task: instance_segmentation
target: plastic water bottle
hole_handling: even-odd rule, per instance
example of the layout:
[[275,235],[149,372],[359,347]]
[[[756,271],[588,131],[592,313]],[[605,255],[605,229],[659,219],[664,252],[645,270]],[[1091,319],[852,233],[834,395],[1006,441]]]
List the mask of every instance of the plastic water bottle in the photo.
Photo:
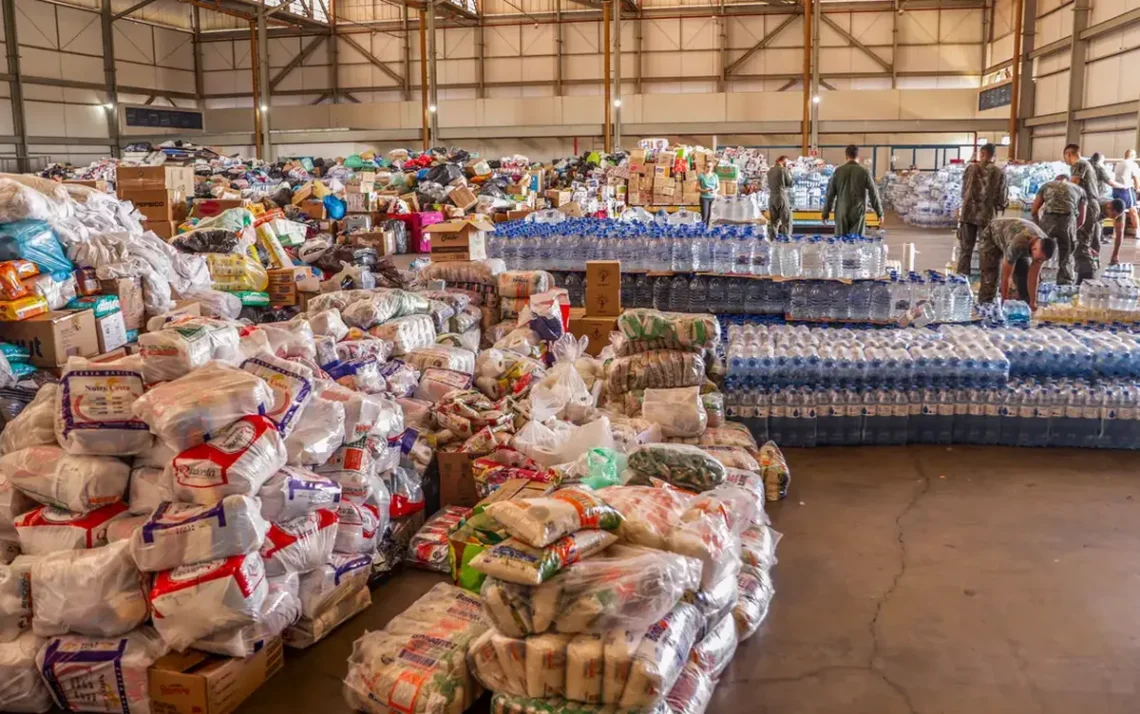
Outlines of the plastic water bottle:
[[755,282],[737,278],[727,279],[726,290],[726,307],[725,312],[735,314],[746,312],[745,303],[745,299],[746,283]]
[[653,306],[652,284],[650,279],[646,274],[642,273],[637,276],[635,284],[635,301],[634,303],[636,307],[649,308]]
[[891,318],[892,298],[890,284],[882,281],[877,281],[872,284],[870,310],[869,318],[871,322],[881,323],[885,323]]
[[[652,298],[653,308],[660,311],[672,311],[673,307],[672,298],[672,282],[669,277],[659,276],[653,279],[652,290]],[[687,305],[687,292],[684,299]]]
[[629,273],[623,273],[621,276],[620,290],[622,305],[636,305],[636,281],[633,275]]
[[751,274],[755,276],[766,276],[770,275],[772,245],[770,241],[765,238],[759,237],[752,238],[751,261]]
[[802,277],[810,279],[820,279],[826,276],[823,266],[822,246],[823,246],[820,236],[813,236],[801,244],[801,267]]
[[970,321],[973,308],[973,296],[966,278],[958,276],[954,278],[953,287],[953,317],[952,321],[962,323]]
[[852,285],[850,291],[850,307],[847,319],[854,321],[867,321],[870,317],[872,283],[865,281]]
[[578,307],[583,306],[584,302],[584,285],[582,275],[576,272],[571,272],[568,277],[566,284],[566,288],[571,305]]
[[[709,279],[707,287],[707,311],[717,314],[735,312],[731,304],[727,302],[727,291],[726,279],[718,276],[714,276]],[[692,297],[692,290],[690,290],[690,300]]]
[[688,312],[695,313],[704,313],[709,311],[708,294],[706,279],[698,275],[694,277],[689,284],[688,293]]
[[678,275],[673,277],[669,286],[669,310],[673,312],[688,312],[690,307],[689,292],[689,283],[687,278],[681,275]]
[[954,297],[952,289],[943,279],[939,278],[935,280],[932,290],[932,296],[936,321],[941,323],[952,322],[954,317],[953,304]]

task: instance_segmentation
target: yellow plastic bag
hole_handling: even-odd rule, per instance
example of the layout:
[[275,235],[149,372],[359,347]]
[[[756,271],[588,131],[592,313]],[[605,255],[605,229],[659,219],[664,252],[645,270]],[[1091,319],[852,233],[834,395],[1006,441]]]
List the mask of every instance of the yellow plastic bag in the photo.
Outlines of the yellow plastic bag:
[[214,289],[224,291],[265,291],[268,285],[268,275],[266,269],[257,261],[245,255],[237,254],[207,253],[206,257]]

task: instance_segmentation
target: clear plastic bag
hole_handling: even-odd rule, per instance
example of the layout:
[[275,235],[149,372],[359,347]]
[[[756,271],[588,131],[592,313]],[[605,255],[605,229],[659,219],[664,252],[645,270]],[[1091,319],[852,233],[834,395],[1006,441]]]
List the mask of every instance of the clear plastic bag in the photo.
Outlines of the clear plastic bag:
[[266,416],[244,416],[215,434],[204,443],[189,448],[176,456],[171,464],[174,494],[179,501],[210,505],[218,502],[229,495],[255,496],[264,483],[286,463],[286,453],[282,437],[273,421]]
[[629,455],[628,468],[636,472],[643,478],[655,477],[679,487],[699,491],[707,490],[724,483],[727,477],[727,471],[720,462],[698,447],[682,444],[646,444],[636,449]]
[[21,552],[30,555],[43,555],[64,551],[97,548],[106,544],[109,523],[127,511],[126,503],[118,502],[84,514],[76,514],[51,506],[41,506],[17,517],[13,522],[19,538]]
[[558,427],[558,431],[539,421],[532,419],[513,436],[510,441],[512,447],[531,458],[543,466],[551,466],[562,460],[562,443],[570,429],[568,424],[551,420],[553,426]]
[[312,571],[326,562],[331,554],[338,535],[338,512],[330,509],[320,509],[287,521],[272,523],[260,552],[267,576],[273,577],[291,573],[303,574]]
[[183,651],[197,641],[220,631],[250,624],[256,621],[268,593],[268,585],[261,556],[255,553],[186,565],[158,574],[149,593],[155,628],[172,649]]
[[618,532],[622,542],[663,550],[667,550],[668,539],[673,529],[680,523],[682,514],[688,509],[693,497],[680,491],[646,486],[619,486],[601,489],[597,494],[623,514],[623,522]]
[[333,454],[345,439],[345,405],[341,402],[326,399],[319,393],[314,393],[302,412],[293,430],[285,440],[287,463],[313,467],[323,465]]
[[342,490],[339,484],[328,478],[320,476],[308,470],[292,466],[285,466],[266,481],[257,494],[261,503],[260,514],[271,523],[280,523],[300,518],[319,509],[330,509],[335,511],[341,499]]
[[711,456],[719,461],[727,468],[759,473],[760,465],[748,450],[741,446],[706,446],[702,448]]
[[71,357],[64,368],[56,394],[56,409],[55,430],[58,442],[68,453],[115,456],[136,454],[150,447],[154,440],[145,423],[132,415],[132,404],[146,391],[141,371],[129,370],[126,365],[93,363],[81,358]]
[[620,706],[630,708],[650,708],[663,698],[673,686],[676,681],[686,657],[703,625],[703,620],[694,606],[680,602],[663,618],[648,629],[632,656],[629,678],[619,701]]
[[300,581],[299,596],[302,606],[302,614],[304,618],[314,618],[367,585],[371,572],[371,558],[366,555],[349,555],[334,552],[325,564],[302,576]]
[[758,459],[763,477],[768,501],[775,501],[785,498],[790,484],[790,470],[782,453],[774,442],[769,441],[765,443],[759,452]]
[[143,579],[131,558],[126,541],[88,550],[62,552],[38,558],[32,563],[30,575],[34,597],[32,628],[41,637],[73,633],[99,637],[110,637],[124,635],[144,623],[149,615]]
[[390,356],[392,345],[386,341],[364,334],[361,339],[346,340],[336,344],[335,351],[337,359],[341,361],[347,361],[369,357],[373,357],[379,362],[386,362]]
[[323,639],[343,623],[372,606],[371,594],[367,586],[363,586],[346,597],[318,614],[313,618],[303,617],[295,624],[287,628],[282,634],[285,645],[295,649],[302,649],[312,646]]
[[319,385],[319,393],[322,398],[342,403],[345,411],[344,442],[351,443],[370,435],[389,437],[404,431],[402,411],[394,400],[380,395],[363,394],[334,383],[327,382]]
[[159,329],[142,334],[139,338],[139,352],[142,357],[144,378],[151,384],[179,379],[194,370],[205,366],[212,360],[234,360],[238,354],[239,334],[234,324],[211,318],[188,317],[179,319]]
[[606,386],[608,393],[612,396],[635,390],[651,388],[668,389],[699,386],[705,381],[705,362],[701,354],[672,350],[653,350],[613,359],[606,366]]
[[8,422],[0,435],[0,454],[8,454],[31,446],[52,445],[57,444],[54,428],[55,418],[55,404],[58,385],[53,382],[40,387],[35,396],[14,419]]
[[571,564],[599,553],[617,540],[617,536],[602,530],[582,530],[562,538],[543,548],[535,548],[515,538],[510,538],[476,555],[470,562],[471,568],[490,576],[521,585],[539,585]]
[[299,358],[316,359],[316,349],[314,343],[314,334],[308,322],[304,320],[282,322],[262,323],[257,326],[257,330],[264,334],[268,342],[270,352],[280,358]]
[[670,389],[646,389],[643,397],[641,413],[643,418],[661,425],[662,435],[666,437],[696,437],[705,431],[708,421],[708,415],[704,407],[699,386]]
[[315,381],[311,370],[307,366],[266,354],[243,361],[242,369],[263,379],[274,392],[273,405],[264,414],[275,423],[282,437],[288,437],[299,421],[303,411],[313,394]]
[[472,380],[470,374],[444,369],[430,367],[423,371],[420,383],[415,392],[415,398],[425,400],[434,403],[440,400],[449,392],[457,389],[462,390],[469,389],[472,385]]
[[0,261],[24,259],[32,262],[39,266],[42,273],[73,272],[75,267],[65,254],[63,248],[49,224],[41,220],[20,220],[0,224]]
[[759,568],[743,567],[738,576],[738,602],[733,611],[738,640],[743,642],[754,634],[767,615],[769,606],[774,593],[774,588],[769,571]]
[[331,337],[338,342],[344,339],[349,332],[349,328],[342,318],[339,310],[333,309],[328,309],[315,313],[309,312],[308,321],[314,335]]
[[392,291],[384,291],[371,294],[367,298],[355,300],[341,309],[341,316],[346,325],[366,330],[395,318],[400,306],[400,301],[397,295]]
[[211,363],[171,382],[154,387],[136,401],[133,407],[134,414],[146,421],[152,432],[172,448],[181,451],[204,442],[209,436],[247,415],[263,413],[274,403],[275,394],[264,380],[245,371],[218,363]]
[[[30,569],[33,562],[39,558],[23,556],[15,559],[11,565],[0,565],[0,643],[12,642],[31,629],[31,623],[33,615],[30,581]],[[0,684],[0,702],[4,701],[3,684]],[[0,645],[0,660],[2,660],[3,645]]]
[[453,347],[445,345],[434,344],[429,346],[417,348],[411,351],[402,359],[422,372],[429,368],[436,368],[459,372],[470,375],[474,373],[476,360],[474,352],[458,347]]
[[206,638],[195,641],[193,645],[194,649],[223,656],[238,658],[246,658],[258,652],[269,639],[279,636],[287,628],[293,625],[299,620],[301,613],[300,602],[296,595],[286,590],[276,589],[270,584],[268,593],[256,621],[250,624],[216,632]]
[[393,356],[399,357],[405,355],[418,348],[434,344],[436,336],[435,327],[430,317],[426,315],[412,315],[394,319],[369,329],[369,334],[393,343]]
[[0,645],[0,710],[20,714],[43,714],[52,710],[53,700],[47,686],[39,671],[36,661],[36,655],[44,647],[45,641],[28,631],[16,638]]
[[334,550],[338,553],[354,554],[369,553],[376,549],[377,539],[382,530],[380,511],[378,506],[366,503],[356,503],[346,500],[338,505],[338,522]]
[[629,347],[636,347],[635,352],[650,349],[673,349],[697,351],[716,346],[721,340],[720,324],[716,317],[710,314],[682,313],[667,313],[645,308],[625,310],[618,320],[618,329],[628,341],[626,354],[630,352]]
[[580,424],[590,420],[595,413],[597,395],[591,392],[582,378],[571,362],[560,362],[547,372],[545,377],[531,389],[531,399],[534,418],[541,421],[554,417]]
[[261,264],[246,255],[234,253],[207,253],[205,256],[211,277],[213,289],[226,292],[247,291],[265,291],[268,285],[268,272]]
[[430,517],[409,542],[407,562],[414,567],[446,574],[451,572],[448,535],[471,511],[471,509],[457,506],[444,506],[440,511]]
[[176,503],[164,503],[153,513],[145,524],[134,533],[130,542],[132,555],[142,572],[156,572],[173,569],[182,565],[216,560],[254,552],[260,547],[270,526],[261,516],[259,503],[255,498],[232,494],[213,506]]
[[[675,683],[666,696],[666,704],[672,714],[704,714],[709,706],[716,683],[716,679],[690,661],[682,669]],[[735,636],[733,636],[733,650],[735,650]]]
[[57,446],[33,446],[0,457],[0,475],[25,494],[38,502],[81,514],[121,501],[127,489],[131,468],[121,460],[108,456],[70,455]]
[[540,270],[532,271],[508,271],[501,273],[497,276],[498,284],[498,292],[501,297],[516,298],[523,298],[547,292],[554,285],[554,281],[550,273]]
[[619,484],[621,473],[625,470],[626,457],[613,449],[597,447],[589,449],[573,461],[556,465],[550,468],[558,475],[558,483],[565,486],[582,484],[595,490]]
[[[36,656],[36,665],[58,707],[65,711],[110,712],[125,714],[152,714],[149,684],[151,667],[169,649],[153,628],[144,627],[120,637],[106,638],[91,638],[80,635],[66,635],[50,638]],[[107,686],[108,670],[114,673],[116,686]]]
[[563,537],[584,529],[616,530],[621,524],[621,514],[601,498],[592,492],[576,488],[564,488],[547,497],[500,501],[488,505],[486,511],[515,537],[533,547],[542,548]]

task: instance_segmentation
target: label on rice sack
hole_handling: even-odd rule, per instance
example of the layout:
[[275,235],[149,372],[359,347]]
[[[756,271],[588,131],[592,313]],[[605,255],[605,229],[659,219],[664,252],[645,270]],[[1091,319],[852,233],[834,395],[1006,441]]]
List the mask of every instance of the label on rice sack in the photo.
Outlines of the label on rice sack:
[[487,509],[489,514],[498,521],[515,537],[535,547],[543,547],[566,535],[585,529],[617,530],[622,522],[621,514],[615,509],[593,493],[578,488],[567,488],[558,491],[547,497],[502,501],[491,504]]
[[372,504],[363,503],[359,504],[346,500],[340,503],[337,514],[339,518],[337,526],[334,550],[341,553],[367,553],[374,549],[381,521],[378,507]]
[[338,553],[334,552],[324,564],[312,571],[301,576],[298,594],[302,604],[302,614],[304,618],[312,619],[353,593],[366,586],[372,570],[372,559],[370,555],[358,555]]
[[136,530],[131,539],[131,552],[140,570],[146,572],[155,572],[172,569],[184,564],[214,560],[256,551],[260,546],[270,526],[261,516],[258,501],[246,496],[232,495],[213,506],[184,503],[163,503],[157,508],[144,525]]
[[338,513],[328,509],[320,509],[314,512],[286,522],[272,524],[260,552],[264,562],[267,576],[274,577],[292,572],[305,573],[318,567],[327,560],[333,551],[338,529]]
[[65,711],[101,712],[108,714],[151,714],[151,701],[149,683],[149,669],[159,657],[166,653],[166,647],[153,629],[143,627],[120,637],[96,638],[72,635],[50,638],[36,656],[36,665],[56,704]]
[[313,395],[313,371],[302,364],[269,355],[264,355],[245,360],[242,364],[242,369],[264,379],[273,392],[274,402],[265,415],[275,423],[282,436],[288,436],[296,425],[306,405]]
[[512,537],[480,553],[470,561],[471,567],[483,573],[506,581],[523,585],[538,585],[559,572],[568,565],[600,552],[617,541],[617,535],[601,530],[583,530],[566,536],[543,548],[535,548],[520,540]]
[[183,650],[195,641],[221,630],[255,621],[268,591],[264,566],[259,553],[249,554],[182,566],[156,575],[150,595],[154,624],[159,633],[174,649]]
[[342,487],[332,480],[302,468],[287,465],[281,469],[266,482],[258,492],[258,496],[261,502],[261,515],[273,524],[295,519],[308,514],[318,509],[331,509],[334,513],[342,497]]
[[86,514],[77,514],[52,506],[41,506],[16,518],[14,524],[19,537],[22,552],[27,555],[42,555],[62,551],[96,548],[107,544],[107,529],[110,521],[127,511],[127,505],[121,502],[106,506]]
[[174,494],[179,500],[212,505],[228,495],[255,495],[264,483],[286,463],[286,455],[283,440],[274,423],[265,416],[245,416],[227,427],[204,443],[187,449],[174,458],[171,464]]
[[132,404],[145,390],[142,373],[121,369],[100,369],[93,366],[87,369],[65,370],[57,391],[56,432],[58,442],[68,453],[118,456],[136,454],[151,447],[153,439],[145,422],[133,416]]

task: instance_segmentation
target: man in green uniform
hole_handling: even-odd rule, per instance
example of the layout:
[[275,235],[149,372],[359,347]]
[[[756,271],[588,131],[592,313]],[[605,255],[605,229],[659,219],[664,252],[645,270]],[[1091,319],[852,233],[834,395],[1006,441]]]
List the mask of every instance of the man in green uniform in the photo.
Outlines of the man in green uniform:
[[789,193],[794,184],[791,172],[787,167],[788,156],[780,156],[767,174],[767,183],[769,191],[769,201],[770,235],[792,235],[793,231],[792,209]]
[[978,160],[967,167],[963,175],[959,230],[959,255],[956,272],[968,276],[973,253],[978,235],[998,213],[1004,211],[1008,204],[1006,179],[1003,170],[992,162],[997,148],[990,142],[978,149]]
[[1045,184],[1039,189],[1032,208],[1032,215],[1044,232],[1057,243],[1058,257],[1057,284],[1062,285],[1073,284],[1073,264],[1072,257],[1077,234],[1077,227],[1083,224],[1087,208],[1087,200],[1084,192],[1063,175],[1058,175],[1054,181]]
[[1113,250],[1109,265],[1117,265],[1119,261],[1119,252],[1123,239],[1126,226],[1125,209],[1124,201],[1120,199],[1112,199],[1104,203],[1102,207],[1104,215],[1112,221],[1113,233]]
[[840,236],[855,234],[862,235],[865,229],[865,219],[868,199],[881,224],[883,220],[883,211],[879,195],[873,179],[868,171],[858,161],[858,147],[850,144],[844,152],[848,162],[836,169],[829,183],[822,215],[824,223],[828,220],[834,208],[835,218],[835,235]]
[[1100,191],[1094,168],[1089,161],[1081,158],[1079,144],[1068,144],[1063,151],[1064,160],[1071,168],[1071,181],[1084,191],[1087,205],[1085,219],[1078,227],[1074,256],[1076,264],[1077,282],[1092,278],[1099,266],[1100,234],[1100,208],[1099,197]]
[[978,294],[978,303],[987,303],[993,300],[999,289],[1003,300],[1008,297],[1010,278],[1016,276],[1019,293],[1032,309],[1036,309],[1036,296],[1039,273],[1043,263],[1054,255],[1057,243],[1029,220],[1017,218],[995,218],[982,232],[979,239],[979,250],[981,269],[981,281]]

